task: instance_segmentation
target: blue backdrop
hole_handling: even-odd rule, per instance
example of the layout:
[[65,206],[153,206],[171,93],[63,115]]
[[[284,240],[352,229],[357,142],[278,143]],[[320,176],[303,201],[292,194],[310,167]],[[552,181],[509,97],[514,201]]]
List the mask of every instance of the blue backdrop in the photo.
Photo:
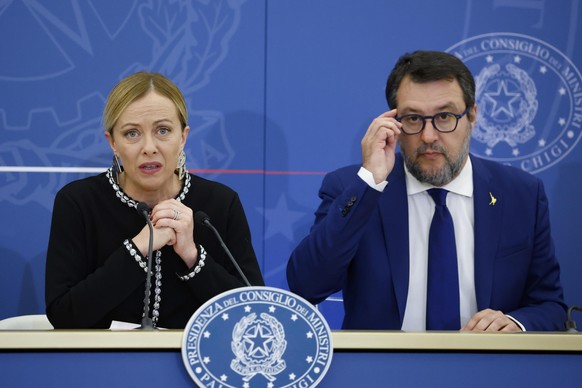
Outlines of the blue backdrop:
[[[110,164],[111,156],[100,121],[105,98],[114,84],[126,75],[142,69],[163,72],[180,86],[189,104],[191,129],[187,145],[187,166],[197,174],[226,183],[240,193],[253,233],[253,241],[267,285],[286,288],[285,267],[291,250],[308,231],[319,201],[316,194],[324,174],[335,168],[360,161],[360,141],[370,121],[385,110],[384,87],[388,73],[401,53],[418,49],[446,50],[460,57],[476,75],[481,118],[475,130],[472,153],[517,166],[538,175],[546,184],[567,304],[582,304],[581,224],[582,158],[581,134],[582,112],[582,63],[581,6],[579,0],[411,0],[405,1],[383,0],[231,0],[63,1],[11,0],[0,4],[0,198],[2,213],[0,220],[0,317],[44,312],[44,268],[54,194],[67,182],[102,171]],[[331,300],[321,306],[333,329],[338,327],[342,316],[341,303]]]

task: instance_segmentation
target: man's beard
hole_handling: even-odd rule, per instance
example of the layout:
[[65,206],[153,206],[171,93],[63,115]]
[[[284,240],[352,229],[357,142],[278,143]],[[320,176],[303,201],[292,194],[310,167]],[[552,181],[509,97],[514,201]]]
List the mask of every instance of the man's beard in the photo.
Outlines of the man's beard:
[[[457,177],[463,167],[469,151],[469,147],[470,131],[465,138],[462,146],[459,151],[459,154],[455,157],[448,152],[442,145],[434,143],[432,144],[424,144],[414,151],[415,159],[411,158],[401,146],[401,149],[407,169],[418,181],[440,187],[447,184]],[[440,152],[445,158],[445,165],[440,169],[436,171],[423,171],[418,160],[418,155],[428,150]]]

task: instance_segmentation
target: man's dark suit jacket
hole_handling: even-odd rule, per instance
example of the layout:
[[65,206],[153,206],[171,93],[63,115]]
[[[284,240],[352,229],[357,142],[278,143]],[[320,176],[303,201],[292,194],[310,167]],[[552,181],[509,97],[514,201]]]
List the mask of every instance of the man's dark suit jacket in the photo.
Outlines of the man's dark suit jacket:
[[[409,286],[408,204],[402,155],[398,154],[394,168],[388,178],[389,182],[382,194],[371,188],[357,175],[358,165],[344,167],[325,176],[320,190],[321,204],[316,212],[315,222],[309,234],[292,253],[287,269],[287,277],[291,291],[316,304],[337,291],[343,290],[345,313],[343,329],[400,330],[403,321]],[[567,317],[551,233],[547,198],[541,180],[520,170],[471,156],[474,188],[474,275],[478,310],[490,308],[510,315],[522,323],[527,331],[562,330]],[[490,193],[497,199],[496,204],[491,204]]]

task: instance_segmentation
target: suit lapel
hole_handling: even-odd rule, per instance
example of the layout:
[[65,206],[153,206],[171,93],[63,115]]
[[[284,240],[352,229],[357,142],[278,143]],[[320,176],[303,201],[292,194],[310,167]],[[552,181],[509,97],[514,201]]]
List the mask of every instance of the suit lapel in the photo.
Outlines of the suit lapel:
[[474,277],[478,311],[490,306],[492,290],[494,261],[499,238],[501,220],[504,203],[503,194],[497,190],[487,167],[480,158],[470,157],[473,165],[474,202]]
[[408,210],[406,188],[402,157],[398,154],[394,168],[388,179],[389,183],[384,192],[380,201],[379,208],[381,223],[386,244],[385,248],[391,271],[392,280],[400,316],[400,323],[402,323],[407,300],[409,277],[409,267]]

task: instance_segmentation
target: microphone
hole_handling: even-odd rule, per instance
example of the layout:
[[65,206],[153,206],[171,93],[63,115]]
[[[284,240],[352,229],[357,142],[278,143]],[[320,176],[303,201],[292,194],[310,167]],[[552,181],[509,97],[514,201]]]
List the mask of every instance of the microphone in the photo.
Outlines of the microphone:
[[139,202],[136,208],[139,213],[145,218],[148,225],[150,233],[149,236],[148,252],[147,265],[146,280],[144,302],[144,311],[140,328],[138,329],[149,330],[154,330],[155,328],[149,312],[149,307],[151,288],[152,257],[153,255],[153,227],[149,215],[150,210],[147,204],[143,202]]
[[576,306],[572,306],[568,308],[567,312],[566,331],[570,333],[577,333],[578,331],[576,328],[576,323],[572,318],[572,312],[575,310],[581,312],[582,312],[582,307]]
[[196,223],[198,223],[208,227],[213,231],[223,249],[234,266],[240,275],[246,286],[251,287],[251,283],[250,283],[237,263],[215,227],[211,224],[209,216],[203,211],[199,211],[195,213],[195,219]]

